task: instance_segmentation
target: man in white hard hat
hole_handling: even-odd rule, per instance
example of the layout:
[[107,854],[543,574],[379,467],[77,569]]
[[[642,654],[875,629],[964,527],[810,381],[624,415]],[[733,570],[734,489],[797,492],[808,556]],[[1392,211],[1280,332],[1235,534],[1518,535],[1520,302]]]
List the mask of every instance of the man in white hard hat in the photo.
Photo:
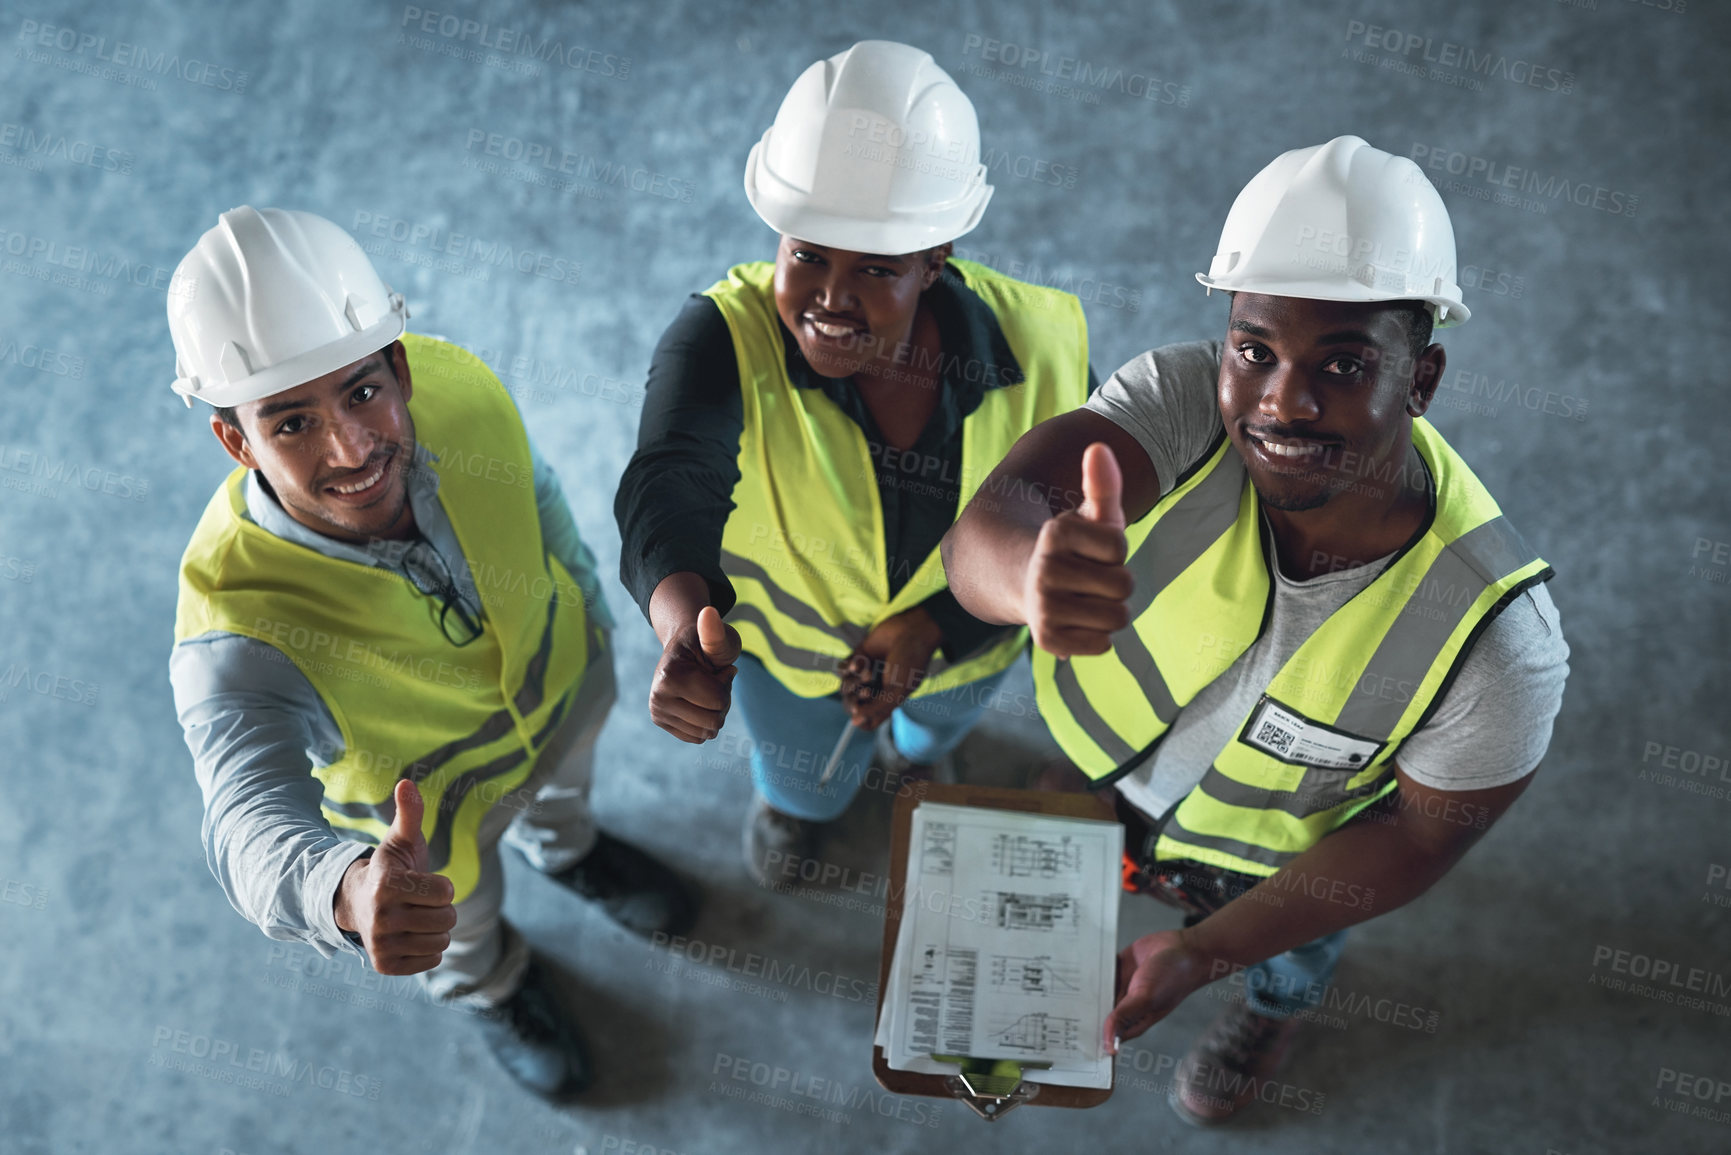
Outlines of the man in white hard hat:
[[1082,409],[1040,425],[1012,449],[992,481],[1029,483],[1037,493],[1083,492],[1083,503],[975,502],[945,540],[946,567],[963,606],[987,620],[1031,626],[1039,707],[1055,738],[1096,788],[1114,783],[1127,837],[1126,884],[1183,908],[1186,927],[1140,938],[1120,955],[1118,1002],[1103,1028],[1107,1045],[1141,1034],[1202,985],[1235,974],[1246,988],[1177,1068],[1169,1101],[1187,1122],[1219,1123],[1251,1101],[1281,1060],[1300,1013],[1324,999],[1346,928],[1411,901],[1442,877],[1526,788],[1547,747],[1566,677],[1568,649],[1544,582],[1552,576],[1454,449],[1423,419],[1446,362],[1430,331],[1463,321],[1452,228],[1442,201],[1415,164],[1349,136],[1277,157],[1236,198],[1204,285],[1232,296],[1225,342],[1170,345],[1144,353],[1119,370]]
[[178,267],[190,293],[170,298],[168,316],[177,358],[176,394],[212,405],[211,432],[238,466],[211,499],[183,556],[171,675],[180,721],[205,799],[204,839],[211,868],[235,907],[271,937],[365,958],[380,974],[418,974],[433,999],[477,1014],[491,1049],[520,1084],[555,1101],[578,1094],[593,1077],[575,1028],[560,1007],[546,969],[502,915],[501,837],[547,874],[643,936],[686,928],[696,905],[686,886],[663,865],[596,828],[587,805],[594,746],[614,694],[608,610],[555,476],[536,452],[508,394],[485,364],[452,344],[404,332],[408,312],[348,233],[310,212],[242,207],[223,213]]
[[928,53],[901,43],[868,40],[806,69],[746,161],[745,192],[755,211],[781,236],[774,261],[743,264],[685,306],[655,350],[636,450],[614,505],[623,540],[621,575],[665,646],[649,696],[652,719],[679,739],[697,744],[716,737],[735,698],[745,717],[756,798],[744,828],[746,864],[760,885],[793,885],[822,873],[811,866],[823,825],[841,816],[863,785],[896,788],[905,772],[928,773],[974,726],[1025,642],[1025,631],[984,624],[961,609],[945,585],[936,546],[958,511],[1014,440],[1040,420],[1082,404],[1090,384],[1085,319],[1075,296],[1012,280],[978,264],[950,259],[953,240],[976,227],[990,198],[973,105]]

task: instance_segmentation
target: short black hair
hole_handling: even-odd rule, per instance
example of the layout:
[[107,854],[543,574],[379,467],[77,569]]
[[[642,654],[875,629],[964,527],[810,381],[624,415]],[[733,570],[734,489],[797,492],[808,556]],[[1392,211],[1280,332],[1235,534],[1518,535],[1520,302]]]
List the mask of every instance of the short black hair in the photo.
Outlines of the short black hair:
[[1434,320],[1432,308],[1428,302],[1415,300],[1399,302],[1406,307],[1405,323],[1408,335],[1411,359],[1416,363],[1431,342]]

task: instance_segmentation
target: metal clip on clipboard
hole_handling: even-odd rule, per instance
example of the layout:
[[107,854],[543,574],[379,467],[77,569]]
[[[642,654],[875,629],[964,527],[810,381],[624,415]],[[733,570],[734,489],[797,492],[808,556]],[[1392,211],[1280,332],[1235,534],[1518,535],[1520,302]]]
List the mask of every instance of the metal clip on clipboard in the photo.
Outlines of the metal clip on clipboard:
[[944,1076],[946,1088],[985,1121],[995,1121],[1020,1104],[1033,1100],[1039,1094],[1040,1084],[1023,1080],[1023,1071],[1049,1069],[1051,1062],[983,1059],[977,1057],[932,1054],[931,1058],[936,1062],[960,1065],[960,1074]]

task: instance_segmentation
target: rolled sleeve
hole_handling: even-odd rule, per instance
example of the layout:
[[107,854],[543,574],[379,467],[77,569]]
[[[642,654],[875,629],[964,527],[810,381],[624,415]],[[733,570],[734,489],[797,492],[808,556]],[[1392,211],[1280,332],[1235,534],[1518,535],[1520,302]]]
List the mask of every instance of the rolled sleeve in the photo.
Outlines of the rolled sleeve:
[[730,332],[718,306],[706,296],[691,298],[661,339],[652,358],[636,450],[621,479],[614,507],[621,538],[620,579],[647,619],[654,589],[672,573],[696,572],[709,583],[711,603],[723,614],[733,607],[735,593],[720,564],[721,545],[726,522],[735,507],[731,495],[740,477],[737,459],[743,423],[739,370]]
[[343,950],[364,957],[364,951],[335,925],[334,900],[347,865],[371,850],[368,844],[337,837],[321,814],[322,784],[312,775],[314,750],[327,762],[340,754],[340,736],[322,701],[305,678],[279,651],[264,643],[230,634],[209,634],[177,644],[170,658],[170,675],[178,715],[204,801],[202,833],[209,868],[234,908],[272,939],[305,943],[327,957]]

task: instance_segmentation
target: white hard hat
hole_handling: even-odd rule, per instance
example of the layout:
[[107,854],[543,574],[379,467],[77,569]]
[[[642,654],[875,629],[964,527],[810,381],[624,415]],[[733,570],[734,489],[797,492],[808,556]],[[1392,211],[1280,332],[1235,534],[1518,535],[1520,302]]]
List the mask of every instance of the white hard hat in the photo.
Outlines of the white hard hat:
[[191,406],[194,397],[218,407],[231,407],[287,390],[340,368],[392,343],[403,333],[408,312],[403,298],[382,281],[358,243],[342,228],[321,216],[301,211],[243,206],[225,212],[178,265],[174,279],[188,291],[169,294],[167,310],[178,375],[171,388]]
[[1371,302],[1414,299],[1430,303],[1437,328],[1458,324],[1471,317],[1461,298],[1452,225],[1439,194],[1412,160],[1381,151],[1357,136],[1340,136],[1325,144],[1286,152],[1269,164],[1244,187],[1231,208],[1209,271],[1196,277],[1207,288],[1336,301]]
[[762,219],[778,232],[829,247],[895,256],[921,250],[961,237],[977,225],[992,194],[980,156],[978,123],[972,103],[929,53],[894,41],[863,41],[844,52],[810,66],[789,90],[772,125],[750,152],[744,175],[745,194]]

